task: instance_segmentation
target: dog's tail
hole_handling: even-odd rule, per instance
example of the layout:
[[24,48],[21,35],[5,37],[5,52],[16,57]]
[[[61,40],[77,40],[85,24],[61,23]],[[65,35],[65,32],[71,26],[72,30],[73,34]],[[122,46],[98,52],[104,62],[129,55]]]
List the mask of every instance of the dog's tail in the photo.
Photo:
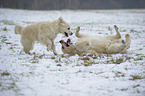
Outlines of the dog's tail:
[[22,32],[23,27],[19,25],[16,25],[15,28],[15,34],[20,34],[21,36]]

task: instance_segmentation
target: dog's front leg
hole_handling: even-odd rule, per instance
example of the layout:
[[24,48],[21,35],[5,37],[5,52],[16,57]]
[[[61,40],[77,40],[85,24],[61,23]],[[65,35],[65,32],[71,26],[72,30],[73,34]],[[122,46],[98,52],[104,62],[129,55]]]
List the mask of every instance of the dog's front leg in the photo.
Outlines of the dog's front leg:
[[114,27],[116,31],[117,35],[116,33],[116,37],[117,39],[121,38],[120,31],[119,33],[118,28],[115,24]]
[[46,45],[47,49],[47,51],[53,50],[53,52],[56,56],[58,54],[56,53],[54,44],[53,40],[50,40],[46,35],[45,37],[41,36],[40,35],[39,40],[40,42]]
[[41,38],[41,42],[42,42],[46,45],[47,49],[47,51],[53,50],[52,49],[52,41],[49,39],[47,39]]
[[52,41],[52,49],[54,54],[57,55],[56,49],[55,48],[54,41]]

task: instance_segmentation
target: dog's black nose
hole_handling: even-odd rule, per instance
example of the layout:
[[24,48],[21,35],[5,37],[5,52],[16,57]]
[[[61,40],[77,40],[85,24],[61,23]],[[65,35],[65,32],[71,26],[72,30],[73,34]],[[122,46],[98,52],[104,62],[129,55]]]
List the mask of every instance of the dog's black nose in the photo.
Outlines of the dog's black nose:
[[66,32],[64,32],[65,36],[68,37],[68,33]]

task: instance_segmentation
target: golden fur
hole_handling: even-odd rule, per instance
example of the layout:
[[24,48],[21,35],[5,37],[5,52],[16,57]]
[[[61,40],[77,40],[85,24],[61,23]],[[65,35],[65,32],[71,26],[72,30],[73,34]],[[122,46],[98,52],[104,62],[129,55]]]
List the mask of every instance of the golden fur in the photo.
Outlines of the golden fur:
[[53,53],[57,55],[54,43],[54,39],[56,38],[57,34],[62,33],[66,35],[72,35],[72,31],[71,33],[69,24],[64,21],[62,17],[59,17],[59,19],[54,21],[44,21],[32,24],[28,26],[24,27],[20,26],[21,25],[16,25],[15,28],[15,34],[20,34],[21,36],[21,44],[23,45],[23,49],[25,53],[29,53],[33,48],[34,43],[35,41],[39,41],[41,43],[46,45],[47,47],[48,52],[49,50],[53,50]]

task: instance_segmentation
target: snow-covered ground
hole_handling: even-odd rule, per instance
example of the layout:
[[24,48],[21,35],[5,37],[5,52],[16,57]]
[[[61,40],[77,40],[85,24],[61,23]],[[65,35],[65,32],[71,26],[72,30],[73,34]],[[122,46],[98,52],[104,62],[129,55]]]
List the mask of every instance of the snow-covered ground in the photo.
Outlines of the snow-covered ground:
[[[27,10],[5,9],[1,8],[0,11],[0,96],[145,96],[145,10],[82,10],[84,11],[79,10],[71,11],[73,10],[50,11],[31,11]],[[132,38],[131,46],[127,53],[121,54],[115,54],[108,56],[104,55],[99,57],[100,56],[72,56],[70,57],[62,55],[61,46],[59,40],[66,39],[63,35],[59,34],[55,40],[56,49],[59,54],[60,55],[56,56],[51,52],[47,52],[45,46],[37,42],[36,43],[34,49],[30,52],[34,54],[32,55],[25,54],[22,50],[22,46],[20,42],[20,35],[14,34],[14,28],[16,24],[26,26],[35,22],[44,21],[50,20],[48,21],[56,20],[60,16],[71,25],[71,29],[75,34],[75,29],[77,26],[81,26],[81,31],[87,34],[94,35],[101,34],[99,35],[115,34],[115,29],[114,31],[113,25],[117,25],[122,35],[129,33],[131,34]],[[78,39],[74,36],[72,36],[73,42],[74,42]]]

